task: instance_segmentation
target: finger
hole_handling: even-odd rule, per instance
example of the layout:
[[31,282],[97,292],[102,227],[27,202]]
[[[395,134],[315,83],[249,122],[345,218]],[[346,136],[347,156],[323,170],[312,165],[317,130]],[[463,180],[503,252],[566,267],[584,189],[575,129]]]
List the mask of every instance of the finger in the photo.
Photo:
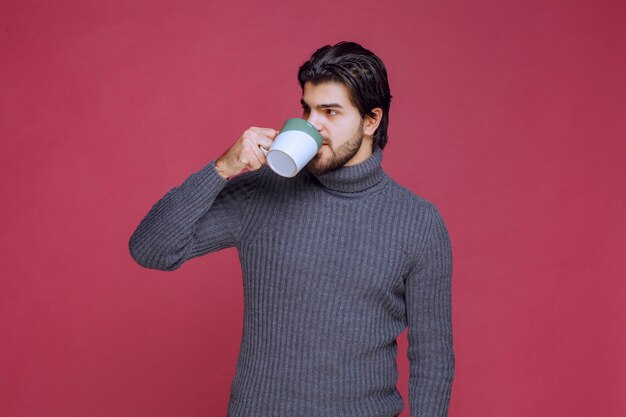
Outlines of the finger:
[[258,145],[260,145],[267,150],[272,146],[274,139],[266,137],[267,136],[258,136],[257,139]]
[[245,168],[249,168],[251,161],[255,159],[253,148],[255,144],[254,140],[249,137],[245,137],[242,143],[241,148],[238,153],[238,157],[239,163],[243,165]]
[[250,169],[254,170],[259,168],[265,163],[266,159],[263,153],[259,147],[257,143],[259,136],[245,140],[240,156],[240,162],[245,165]]
[[250,143],[256,143],[257,147],[260,145],[267,150],[271,147],[275,138],[279,132],[274,129],[268,128],[264,128],[250,127],[244,134],[244,142],[246,141]]
[[270,138],[275,138],[279,132],[274,129],[270,128],[251,127],[250,130],[251,130],[258,134],[266,136]]
[[264,154],[258,146],[254,146],[253,148],[253,152],[255,156],[250,158],[251,160],[251,165],[256,169],[260,168],[262,165],[266,163],[266,158]]

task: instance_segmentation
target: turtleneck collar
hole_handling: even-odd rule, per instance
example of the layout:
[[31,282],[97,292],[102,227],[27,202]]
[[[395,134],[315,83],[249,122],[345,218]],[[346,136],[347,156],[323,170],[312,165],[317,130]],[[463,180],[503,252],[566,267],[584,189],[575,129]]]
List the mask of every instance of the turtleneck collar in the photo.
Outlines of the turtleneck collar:
[[336,170],[319,175],[314,176],[324,187],[331,191],[342,193],[358,193],[371,188],[378,184],[384,179],[386,175],[381,166],[382,158],[382,149],[378,146],[374,146],[372,155],[365,160],[355,165],[345,166]]

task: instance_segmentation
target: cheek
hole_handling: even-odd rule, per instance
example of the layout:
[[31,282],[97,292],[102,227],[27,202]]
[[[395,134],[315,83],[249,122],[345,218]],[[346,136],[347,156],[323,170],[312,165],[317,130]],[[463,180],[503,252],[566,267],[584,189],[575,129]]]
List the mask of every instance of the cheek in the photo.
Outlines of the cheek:
[[339,139],[337,138],[341,138],[341,127],[335,126],[330,126],[326,125],[325,127],[324,125],[322,132],[321,131],[323,138],[329,142],[329,143],[333,144]]

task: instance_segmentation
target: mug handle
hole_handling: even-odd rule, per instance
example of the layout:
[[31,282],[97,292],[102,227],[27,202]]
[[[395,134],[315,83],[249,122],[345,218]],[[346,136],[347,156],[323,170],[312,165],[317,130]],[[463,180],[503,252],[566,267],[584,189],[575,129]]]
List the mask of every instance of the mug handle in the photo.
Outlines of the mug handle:
[[259,144],[259,149],[263,152],[266,157],[269,151],[265,149],[260,145]]

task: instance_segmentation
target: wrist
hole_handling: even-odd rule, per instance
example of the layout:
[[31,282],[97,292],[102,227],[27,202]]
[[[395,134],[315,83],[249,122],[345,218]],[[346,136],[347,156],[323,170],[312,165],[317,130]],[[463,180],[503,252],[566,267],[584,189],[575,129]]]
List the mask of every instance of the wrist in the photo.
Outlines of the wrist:
[[226,172],[224,170],[223,164],[223,160],[220,158],[218,158],[215,163],[215,169],[216,171],[222,178],[227,179],[228,179],[230,175]]
[[215,164],[215,168],[218,174],[225,179],[228,179],[239,174],[241,170],[232,170],[227,161],[223,155],[216,160]]

